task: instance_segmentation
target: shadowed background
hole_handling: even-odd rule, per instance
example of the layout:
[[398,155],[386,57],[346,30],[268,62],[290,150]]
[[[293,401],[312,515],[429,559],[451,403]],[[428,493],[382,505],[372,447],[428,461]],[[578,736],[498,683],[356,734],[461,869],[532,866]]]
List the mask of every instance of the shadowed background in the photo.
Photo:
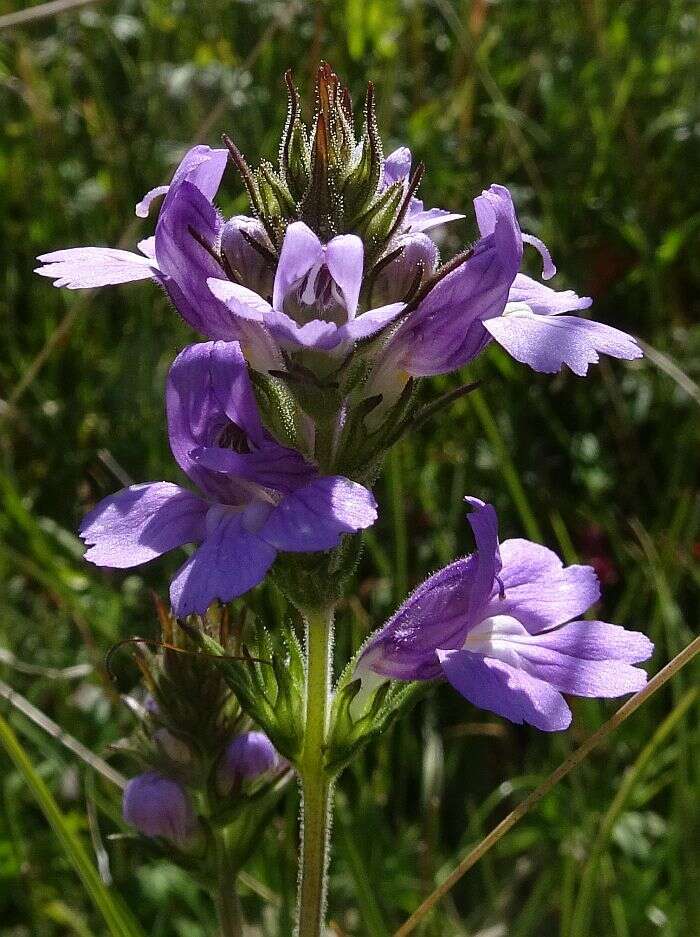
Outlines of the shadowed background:
[[[127,480],[178,479],[167,448],[162,396],[165,373],[178,349],[196,338],[149,283],[104,289],[91,295],[58,291],[32,273],[37,253],[82,244],[133,246],[154,224],[134,218],[133,206],[146,190],[166,179],[191,142],[215,144],[226,129],[249,158],[274,157],[286,107],[281,74],[291,65],[308,101],[313,70],[323,57],[349,82],[358,109],[367,78],[375,81],[386,151],[406,142],[429,169],[421,190],[425,202],[468,214],[450,227],[440,245],[446,258],[476,234],[470,199],[494,181],[512,188],[523,227],[546,240],[561,272],[554,285],[594,296],[594,318],[636,334],[649,348],[645,361],[594,365],[587,377],[537,375],[493,348],[467,371],[423,385],[424,396],[481,377],[484,389],[461,401],[395,450],[378,491],[382,518],[370,534],[354,592],[341,610],[337,629],[339,664],[428,572],[473,549],[461,499],[466,492],[496,503],[504,536],[539,538],[570,561],[592,562],[605,588],[595,616],[647,632],[658,645],[649,669],[655,673],[697,629],[700,545],[698,492],[700,331],[700,116],[697,109],[700,8],[694,2],[340,0],[334,3],[114,0],[0,29],[0,504],[0,693],[9,685],[97,753],[131,730],[132,720],[116,696],[136,683],[128,652],[115,657],[116,684],[104,672],[105,653],[119,638],[157,633],[148,589],[164,590],[177,556],[124,575],[86,566],[73,531],[83,512]],[[425,937],[638,937],[700,933],[694,822],[697,818],[697,714],[692,712],[658,735],[697,674],[696,666],[647,704],[472,870],[418,932]],[[615,708],[615,702],[575,701],[573,730],[552,738],[477,711],[443,687],[346,772],[339,789],[329,913],[338,934],[386,937],[476,841]],[[131,844],[106,839],[119,828],[118,794],[31,721],[0,700],[27,752],[76,830],[108,853],[112,879],[150,936],[198,937],[214,932],[209,900],[175,867],[143,857]],[[103,927],[20,777],[0,753],[0,934],[15,937],[99,934]],[[244,910],[265,937],[290,934],[295,881],[297,791],[291,790],[243,884]],[[249,602],[271,624],[290,613],[272,589],[260,589]],[[246,210],[242,185],[229,170],[217,203],[229,214]],[[613,802],[625,770],[635,772],[626,798]],[[17,5],[0,1],[0,23]]]

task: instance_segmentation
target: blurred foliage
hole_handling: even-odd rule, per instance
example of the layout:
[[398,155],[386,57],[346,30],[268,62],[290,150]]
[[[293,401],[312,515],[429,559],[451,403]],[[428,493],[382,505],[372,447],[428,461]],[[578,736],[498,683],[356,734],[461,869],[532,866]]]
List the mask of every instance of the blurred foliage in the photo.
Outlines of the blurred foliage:
[[[568,558],[594,562],[606,588],[597,616],[643,630],[657,643],[653,672],[688,642],[697,624],[700,548],[698,491],[700,336],[700,115],[697,109],[700,10],[692,0],[493,0],[340,0],[333,2],[114,0],[0,32],[0,345],[1,448],[0,453],[0,677],[98,753],[129,730],[129,717],[117,697],[137,680],[127,653],[115,656],[116,684],[103,669],[106,650],[122,636],[156,633],[148,588],[164,589],[168,560],[124,575],[87,568],[73,532],[86,507],[121,484],[121,476],[176,479],[163,426],[162,388],[168,363],[192,336],[152,286],[140,284],[82,295],[57,291],[31,273],[36,254],[72,244],[134,244],[153,224],[135,220],[132,207],[147,189],[165,180],[190,141],[215,143],[225,128],[250,157],[272,156],[286,106],[280,76],[290,65],[306,90],[322,56],[348,79],[357,105],[368,77],[377,83],[382,133],[389,146],[407,143],[426,164],[425,202],[468,212],[472,197],[494,180],[511,186],[524,227],[546,239],[562,271],[558,283],[595,296],[595,318],[634,332],[653,348],[652,357],[631,365],[605,361],[586,378],[536,375],[492,349],[469,373],[435,380],[425,394],[480,376],[485,385],[395,451],[380,487],[381,521],[369,536],[354,595],[340,612],[338,664],[425,574],[471,548],[461,497],[467,492],[496,502],[505,535],[537,535]],[[677,936],[700,932],[697,869],[697,714],[689,713],[653,751],[639,772],[608,838],[598,833],[624,772],[680,700],[693,674],[686,671],[648,704],[478,864],[420,930],[422,937]],[[444,688],[351,767],[340,784],[330,907],[339,934],[387,936],[465,851],[612,710],[615,703],[576,702],[574,730],[554,739],[489,717]],[[152,937],[197,937],[214,932],[209,901],[171,865],[138,855],[130,842],[106,837],[121,830],[117,793],[25,717],[1,703],[72,829],[107,852],[114,884]],[[100,934],[100,921],[10,760],[0,755],[0,933],[15,937]],[[242,895],[246,912],[271,937],[292,933],[288,914],[295,892],[296,793],[292,791],[249,868]],[[288,614],[277,595],[262,588],[251,605],[272,624]],[[452,226],[442,245],[446,257],[476,233],[472,218]],[[218,200],[226,213],[243,210],[242,187],[231,172]],[[93,665],[90,677],[54,673],[80,661]]]

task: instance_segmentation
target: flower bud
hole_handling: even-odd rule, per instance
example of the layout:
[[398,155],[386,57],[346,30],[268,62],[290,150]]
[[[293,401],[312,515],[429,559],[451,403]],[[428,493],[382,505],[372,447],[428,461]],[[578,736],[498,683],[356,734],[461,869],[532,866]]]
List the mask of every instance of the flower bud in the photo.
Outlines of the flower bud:
[[259,731],[251,731],[239,735],[230,742],[224,752],[217,773],[217,784],[222,795],[228,794],[235,784],[256,779],[262,775],[277,768],[280,763],[280,756],[266,735]]
[[[274,268],[264,255],[266,250],[273,254],[274,249],[262,223],[255,219],[244,215],[231,217],[223,227],[221,237],[221,251],[230,266],[243,285],[264,297],[272,296],[274,277]],[[262,246],[260,250],[250,243],[250,238]]]
[[392,242],[392,249],[401,248],[402,252],[379,271],[372,289],[372,304],[379,306],[399,301],[404,301],[410,290],[416,289],[435,271],[438,260],[438,250],[436,245],[425,233],[403,234]]
[[166,838],[179,846],[185,846],[193,837],[197,829],[197,821],[187,792],[179,783],[154,772],[147,772],[133,778],[128,782],[124,791],[122,809],[125,821],[146,836]]

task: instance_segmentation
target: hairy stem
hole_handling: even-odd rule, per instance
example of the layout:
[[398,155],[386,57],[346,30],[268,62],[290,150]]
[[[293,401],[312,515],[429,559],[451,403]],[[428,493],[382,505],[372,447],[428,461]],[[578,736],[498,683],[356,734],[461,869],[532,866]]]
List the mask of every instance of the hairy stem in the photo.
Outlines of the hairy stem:
[[329,854],[329,827],[331,808],[331,783],[323,768],[323,751],[326,737],[329,706],[333,634],[333,609],[323,609],[306,613],[307,686],[304,742],[301,760],[302,824],[301,866],[298,899],[298,937],[320,937],[324,922],[326,903],[327,869]]

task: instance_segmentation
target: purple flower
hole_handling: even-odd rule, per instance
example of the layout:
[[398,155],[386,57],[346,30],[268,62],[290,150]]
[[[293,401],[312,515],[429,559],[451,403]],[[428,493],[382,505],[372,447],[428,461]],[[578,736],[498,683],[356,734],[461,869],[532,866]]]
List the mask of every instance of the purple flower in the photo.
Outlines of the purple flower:
[[83,520],[79,533],[89,547],[85,558],[101,567],[126,568],[140,565],[187,543],[201,544],[176,574],[169,591],[174,614],[180,617],[196,612],[202,614],[216,598],[225,603],[260,583],[279,551],[323,551],[337,546],[343,534],[371,526],[377,516],[375,499],[366,488],[341,476],[323,476],[298,453],[277,443],[263,427],[239,343],[209,342],[189,346],[178,356],[168,375],[166,398],[170,444],[175,459],[199,490],[198,494],[166,481],[129,486],[99,503]]
[[272,302],[268,302],[252,290],[217,275],[207,280],[212,294],[226,306],[234,319],[258,324],[281,346],[291,349],[305,348],[340,354],[353,342],[373,335],[394,320],[403,311],[404,303],[397,302],[358,314],[358,301],[363,278],[364,250],[362,240],[354,235],[340,235],[323,244],[314,232],[300,220],[289,225],[284,238],[274,279]]
[[55,286],[73,289],[92,288],[151,278],[161,285],[180,314],[194,329],[210,338],[243,341],[251,361],[261,370],[282,366],[279,348],[257,323],[231,315],[224,304],[217,301],[207,287],[207,278],[222,276],[222,267],[214,256],[220,248],[235,270],[244,256],[252,263],[246,268],[244,281],[259,288],[265,281],[260,266],[261,255],[247,242],[251,254],[245,254],[245,248],[234,244],[234,230],[245,228],[252,237],[259,238],[257,221],[238,216],[225,225],[213,202],[227,163],[228,150],[199,145],[189,150],[176,170],[169,186],[160,186],[150,191],[136,207],[138,217],[146,217],[154,198],[165,195],[154,235],[138,243],[141,254],[109,248],[87,247],[56,251],[38,257],[42,264],[35,272],[55,280]]
[[521,264],[523,242],[531,244],[543,255],[545,278],[550,278],[556,271],[548,251],[539,239],[521,232],[509,191],[501,186],[493,185],[473,201],[481,236],[464,262],[442,278],[402,323],[388,343],[379,362],[375,384],[389,381],[392,373],[426,376],[455,370],[473,360],[493,338],[517,360],[543,372],[557,372],[565,363],[578,375],[585,375],[589,364],[597,362],[601,353],[624,359],[639,358],[642,353],[634,338],[614,328],[588,320],[561,314],[589,307],[592,301],[571,291],[558,292],[518,272]]
[[124,791],[122,808],[124,820],[144,835],[150,837],[163,837],[182,847],[187,845],[196,832],[198,825],[187,791],[179,783],[154,772],[147,772],[131,779],[127,784]]
[[382,677],[401,680],[426,680],[445,677],[469,702],[519,723],[527,722],[545,731],[563,730],[570,724],[571,714],[562,693],[591,697],[613,697],[637,691],[646,684],[646,672],[631,665],[651,657],[654,645],[643,635],[606,622],[579,619],[601,594],[594,570],[587,566],[564,567],[558,557],[547,548],[523,539],[510,539],[499,545],[495,508],[473,498],[467,499],[474,509],[468,518],[475,536],[477,553],[455,562],[430,577],[408,599],[384,627],[369,639],[356,666],[365,691]]
[[238,736],[231,741],[226,748],[219,764],[217,772],[217,782],[221,793],[228,793],[236,783],[254,780],[278,767],[281,763],[280,756],[266,735],[260,731],[249,731]]

